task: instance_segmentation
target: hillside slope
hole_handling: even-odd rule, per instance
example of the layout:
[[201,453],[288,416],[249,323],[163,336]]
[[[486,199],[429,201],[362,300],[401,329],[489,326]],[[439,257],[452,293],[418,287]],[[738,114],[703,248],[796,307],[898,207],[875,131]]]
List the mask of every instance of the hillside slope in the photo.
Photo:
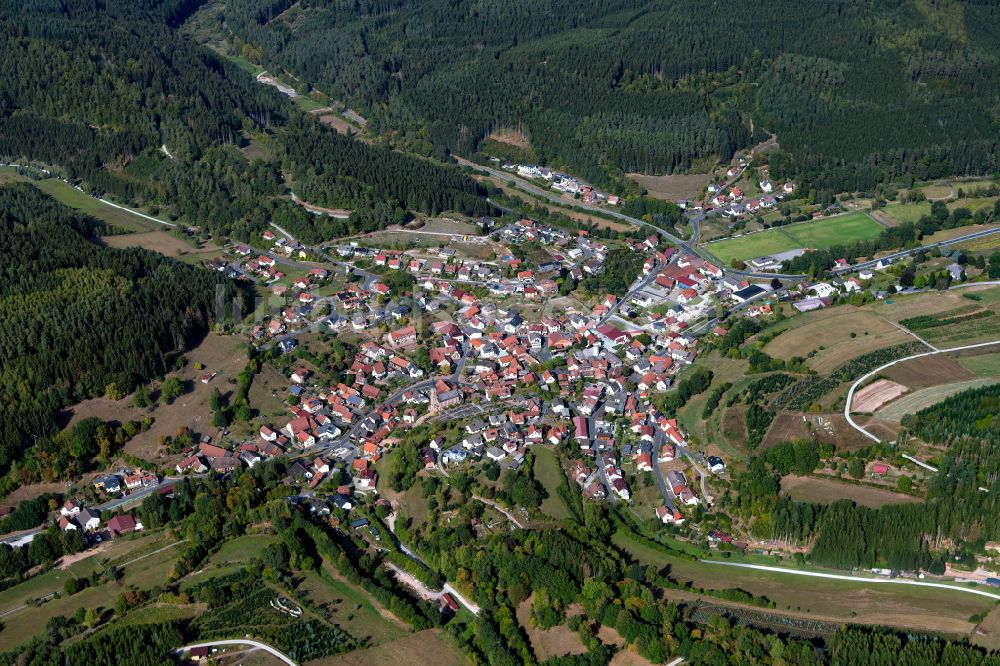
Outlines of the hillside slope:
[[815,3],[781,0],[746,3],[644,0],[591,0],[485,3],[472,0],[372,0],[336,4],[320,0],[225,0],[225,25],[258,54],[265,67],[286,69],[335,96],[340,96],[368,110],[375,130],[400,132],[415,144],[429,138],[437,148],[471,155],[491,131],[505,127],[523,131],[539,161],[570,167],[598,182],[626,171],[661,173],[686,168],[701,157],[727,158],[773,131],[786,151],[772,167],[778,176],[803,176],[824,189],[869,189],[877,182],[893,176],[931,177],[996,169],[1000,119],[995,112],[995,92],[1000,86],[1000,9],[993,3],[951,0],[844,1]]

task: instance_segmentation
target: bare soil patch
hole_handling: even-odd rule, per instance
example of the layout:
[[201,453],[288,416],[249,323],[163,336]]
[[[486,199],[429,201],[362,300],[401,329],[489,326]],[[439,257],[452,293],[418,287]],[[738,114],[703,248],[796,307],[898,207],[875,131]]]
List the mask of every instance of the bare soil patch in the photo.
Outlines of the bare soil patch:
[[179,257],[191,255],[202,255],[211,256],[219,253],[221,248],[209,242],[199,242],[195,245],[163,231],[153,231],[151,232],[115,235],[102,237],[102,242],[107,246],[117,248],[140,247],[154,251],[170,257]]
[[954,359],[942,354],[925,357],[902,362],[886,369],[881,374],[895,382],[905,385],[915,390],[945,383],[950,383],[974,379],[975,375],[961,365]]
[[806,501],[825,504],[834,502],[841,499],[849,499],[861,505],[876,508],[886,505],[921,502],[919,498],[882,489],[868,487],[840,481],[809,476],[787,475],[781,479],[781,492],[798,501]]
[[627,648],[616,653],[609,663],[609,666],[651,666],[652,662]]
[[886,379],[880,379],[856,392],[853,397],[851,410],[859,412],[873,413],[880,407],[902,395],[908,390],[906,386]]
[[339,134],[347,136],[352,136],[360,131],[338,114],[328,113],[319,116],[319,121],[324,124],[334,129]]
[[567,626],[561,625],[543,630],[533,626],[530,616],[532,603],[535,597],[534,593],[517,607],[516,614],[518,621],[527,634],[533,650],[539,661],[543,661],[551,657],[566,655],[584,654],[586,650],[576,633],[572,632]]
[[596,634],[597,638],[603,643],[607,645],[614,645],[622,648],[626,643],[623,637],[619,634],[615,628],[601,625]]
[[527,150],[531,149],[531,142],[525,133],[518,130],[510,129],[501,129],[490,134],[485,138],[511,145]]
[[[766,448],[783,442],[806,438],[833,444],[837,450],[855,450],[868,445],[870,441],[847,424],[842,414],[804,414],[797,412],[778,412],[762,442],[762,447]],[[828,426],[832,432],[827,431]]]
[[691,200],[697,198],[710,181],[710,174],[682,174],[654,176],[628,172],[627,177],[635,181],[646,190],[650,196],[674,201],[679,200]]

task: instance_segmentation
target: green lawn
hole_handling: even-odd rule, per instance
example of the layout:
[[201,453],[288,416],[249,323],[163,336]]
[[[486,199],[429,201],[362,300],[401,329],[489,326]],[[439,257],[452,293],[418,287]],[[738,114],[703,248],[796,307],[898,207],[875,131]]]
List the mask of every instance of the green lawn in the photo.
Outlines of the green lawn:
[[736,259],[743,260],[803,248],[823,249],[836,245],[851,243],[855,241],[876,238],[884,229],[865,212],[854,212],[843,215],[779,227],[717,242],[703,246],[724,264]]
[[235,563],[240,563],[260,556],[267,546],[275,542],[276,538],[272,535],[263,534],[241,536],[226,542],[218,551],[209,558],[208,562],[212,565],[222,566]]
[[918,202],[920,203],[896,204],[890,204],[885,206],[883,210],[885,214],[901,223],[912,222],[918,221],[921,217],[930,213],[931,205],[929,202]]
[[959,357],[957,360],[960,365],[980,377],[1000,377],[1000,353],[991,353],[974,356],[964,357]]
[[299,95],[291,99],[299,108],[306,112],[314,111],[319,109],[326,108],[326,105],[314,99],[308,95]]
[[[899,223],[916,222],[922,217],[930,214],[931,202],[917,202],[919,203],[895,204],[889,204],[881,210]],[[966,198],[950,202],[946,205],[949,211],[953,211],[958,208],[966,208],[973,212],[985,206],[992,206],[996,200],[996,197],[985,197],[983,198]]]
[[7,182],[28,182],[65,205],[90,215],[114,227],[130,232],[143,232],[164,230],[169,228],[128,212],[105,204],[76,189],[58,178],[52,178],[36,181],[17,174],[15,169],[10,167],[0,167],[0,184]]
[[557,489],[564,475],[554,451],[546,446],[537,446],[532,449],[535,456],[533,471],[536,479],[540,482],[548,493],[548,497],[542,502],[541,507],[542,512],[556,519],[565,519],[570,517],[570,513],[558,493]]
[[360,588],[346,581],[336,578],[332,574],[323,576],[315,572],[305,572],[294,593],[319,607],[325,620],[338,625],[353,636],[369,640],[371,645],[376,645],[391,641],[407,634],[407,629],[383,615],[373,604],[369,596]]

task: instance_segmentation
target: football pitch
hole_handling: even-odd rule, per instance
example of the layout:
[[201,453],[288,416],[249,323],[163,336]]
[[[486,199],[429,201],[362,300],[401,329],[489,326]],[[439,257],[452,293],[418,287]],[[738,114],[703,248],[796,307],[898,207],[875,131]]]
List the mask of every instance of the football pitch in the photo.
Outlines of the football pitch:
[[803,248],[824,249],[838,245],[848,245],[855,241],[876,238],[884,228],[865,212],[853,212],[847,214],[774,228],[712,243],[702,246],[726,266],[734,259],[743,260]]

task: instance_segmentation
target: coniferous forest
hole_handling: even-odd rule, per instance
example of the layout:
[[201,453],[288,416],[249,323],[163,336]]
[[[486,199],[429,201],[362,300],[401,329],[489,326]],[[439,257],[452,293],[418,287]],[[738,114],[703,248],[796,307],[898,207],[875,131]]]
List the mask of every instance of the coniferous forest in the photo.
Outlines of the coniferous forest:
[[445,0],[363,0],[355,3],[318,0],[231,0],[225,4],[225,24],[263,66],[290,71],[305,81],[366,111],[376,131],[399,131],[408,146],[432,144],[434,150],[471,154],[493,129],[523,130],[540,162],[567,167],[597,183],[623,171],[662,173],[688,168],[702,156],[723,158],[775,132],[783,150],[771,160],[772,176],[799,178],[832,192],[872,189],[875,184],[893,177],[928,178],[997,169],[1000,127],[993,96],[1000,83],[1000,10],[995,3],[954,0],[869,2],[862,0],[814,3],[785,0],[745,3],[632,0],[601,0],[491,3]]
[[[97,3],[75,0],[68,2],[0,3],[0,156],[10,161],[34,160],[57,167],[98,194],[107,194],[125,203],[157,205],[164,212],[208,233],[247,239],[277,218],[307,244],[396,221],[409,210],[432,214],[449,209],[476,214],[488,210],[474,181],[452,168],[340,136],[296,108],[272,88],[258,84],[249,74],[178,34],[177,25],[202,3],[177,1],[135,3],[124,0]],[[287,197],[289,184],[318,205],[354,210],[351,221],[316,220]],[[248,160],[239,150],[252,136],[266,137],[271,150],[266,159]]]
[[46,450],[48,439],[55,435],[58,410],[70,403],[103,394],[111,383],[127,394],[138,384],[166,372],[174,354],[184,351],[206,334],[218,300],[226,304],[238,296],[235,287],[215,274],[142,249],[119,250],[101,246],[94,240],[101,224],[60,204],[29,185],[0,187],[0,395],[0,415],[6,430],[0,444],[0,470],[5,471],[34,444]]

